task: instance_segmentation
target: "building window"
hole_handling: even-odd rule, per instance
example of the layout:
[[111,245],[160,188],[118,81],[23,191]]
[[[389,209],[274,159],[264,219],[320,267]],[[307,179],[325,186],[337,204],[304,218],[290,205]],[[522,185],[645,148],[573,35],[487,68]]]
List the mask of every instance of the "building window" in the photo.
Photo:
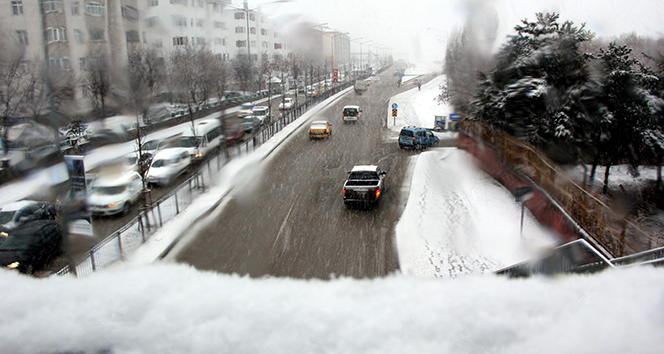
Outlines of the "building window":
[[237,26],[235,29],[235,32],[238,33],[245,33],[245,28],[241,26]]
[[215,21],[214,24],[215,28],[224,30],[226,29],[226,25],[225,22],[223,22]]
[[66,33],[65,28],[48,28],[46,29],[47,39],[47,43],[60,42],[65,42],[66,40]]
[[257,41],[253,40],[251,42],[251,47],[255,47],[254,48],[256,47],[256,42]]
[[149,7],[153,7],[158,6],[159,2],[159,0],[148,0],[148,5]]
[[237,12],[234,14],[234,18],[237,19],[245,19],[245,13],[243,12]]
[[29,43],[28,34],[26,30],[18,30],[16,31],[19,43],[19,44],[24,45],[29,45]]
[[65,57],[61,59],[61,64],[62,70],[66,70],[69,71],[72,69],[71,66],[70,59],[67,57]]
[[220,12],[221,8],[221,5],[217,3],[214,3],[213,6],[213,11],[216,12]]
[[206,43],[206,41],[204,37],[197,37],[196,40],[196,44],[200,46],[204,46]]
[[170,3],[173,4],[181,4],[187,6],[187,0],[170,0]]
[[175,16],[173,17],[174,21],[174,25],[176,26],[183,27],[187,27],[187,21],[185,17],[179,16]]
[[251,27],[250,29],[250,33],[252,34],[256,34],[256,32],[257,32],[255,27]]
[[126,34],[126,39],[128,43],[135,43],[140,42],[140,39],[138,31],[127,31]]
[[174,37],[173,40],[173,45],[176,46],[182,46],[187,45],[188,41],[188,38],[186,37]]
[[63,10],[63,0],[44,0],[43,3],[44,12],[62,12]]
[[280,43],[274,43],[274,49],[282,49],[282,44]]
[[262,48],[268,49],[269,47],[269,42],[265,41],[262,41]]
[[76,40],[77,43],[82,44],[85,42],[84,37],[84,35],[82,31],[78,29],[73,29],[74,36]]
[[14,15],[22,15],[23,13],[23,7],[22,0],[16,0],[11,2],[13,14]]
[[239,47],[246,47],[246,40],[240,40],[236,41],[236,46]]
[[249,13],[249,18],[251,21],[255,21],[255,14],[253,13]]
[[204,24],[205,20],[203,19],[197,19],[196,24],[197,27],[202,28],[204,27]]
[[73,1],[71,7],[71,14],[74,15],[79,15],[79,2],[77,1]]
[[105,40],[104,34],[104,30],[102,29],[91,29],[90,32],[89,31],[91,41],[96,42],[101,42]]
[[158,17],[154,16],[147,19],[146,22],[147,27],[151,27],[155,26],[158,22]]
[[198,0],[198,5],[200,8],[204,8],[205,7],[205,3],[204,0]]
[[87,2],[86,5],[86,14],[94,16],[103,16],[105,13],[105,9],[104,5],[98,2]]
[[133,20],[137,20],[138,18],[138,11],[136,8],[129,6],[122,6],[121,9],[123,18],[124,17]]
[[153,46],[156,48],[161,48],[163,47],[163,43],[161,39],[160,39],[153,41]]
[[79,59],[79,67],[81,71],[85,70],[86,68],[86,58],[82,57],[80,58]]
[[268,34],[268,30],[263,28],[261,30],[261,35],[267,36]]
[[214,40],[214,44],[217,45],[221,45],[222,43],[222,38],[215,38]]
[[274,37],[277,38],[279,37],[279,33],[278,32],[274,32]]

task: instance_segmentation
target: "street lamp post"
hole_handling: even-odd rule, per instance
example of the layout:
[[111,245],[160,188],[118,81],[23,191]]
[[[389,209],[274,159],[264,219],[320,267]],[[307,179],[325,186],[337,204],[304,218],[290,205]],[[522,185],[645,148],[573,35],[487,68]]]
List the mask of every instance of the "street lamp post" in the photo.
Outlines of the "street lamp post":
[[369,41],[361,42],[360,43],[360,69],[362,72],[363,68],[363,60],[362,45],[365,44],[372,42],[372,40],[367,40]]

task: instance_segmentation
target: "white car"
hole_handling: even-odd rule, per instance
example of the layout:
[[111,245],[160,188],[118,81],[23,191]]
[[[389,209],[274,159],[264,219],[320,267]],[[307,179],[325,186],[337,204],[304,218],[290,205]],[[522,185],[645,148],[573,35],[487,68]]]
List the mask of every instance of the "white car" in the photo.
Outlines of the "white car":
[[260,120],[261,124],[266,124],[269,120],[269,115],[270,111],[269,107],[265,106],[255,106],[257,107],[253,107],[252,114],[252,115]]
[[254,105],[253,103],[245,103],[243,104],[242,104],[237,112],[238,117],[241,118],[251,115],[253,111]]
[[167,148],[157,152],[153,159],[150,167],[147,173],[147,183],[165,186],[170,184],[178,177],[188,171],[191,166],[191,157],[187,150],[183,148]]
[[51,203],[46,202],[26,200],[13,202],[0,207],[0,226],[9,229],[22,226],[24,223],[35,220],[55,220],[56,216],[56,209]]
[[94,215],[104,215],[127,214],[131,209],[132,205],[138,201],[141,196],[142,186],[142,181],[140,175],[136,172],[129,172],[119,175],[113,175],[98,177],[91,186],[87,200],[89,211]]
[[288,110],[292,109],[293,105],[293,99],[291,98],[284,98],[282,102],[279,105],[279,109],[282,110]]

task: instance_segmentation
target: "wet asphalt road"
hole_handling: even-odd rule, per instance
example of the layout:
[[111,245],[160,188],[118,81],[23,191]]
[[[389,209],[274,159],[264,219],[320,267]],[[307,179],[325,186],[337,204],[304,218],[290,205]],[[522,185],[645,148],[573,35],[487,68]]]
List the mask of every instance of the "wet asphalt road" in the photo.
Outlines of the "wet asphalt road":
[[[408,85],[397,88],[396,78],[390,69],[380,76],[382,80],[373,84],[365,94],[359,96],[351,91],[324,109],[310,120],[329,120],[333,125],[333,134],[328,140],[310,141],[308,137],[308,123],[301,128],[263,163],[243,176],[244,184],[236,187],[227,200],[211,216],[212,220],[184,239],[166,259],[190,264],[199,269],[259,277],[268,275],[283,277],[328,279],[336,276],[347,276],[360,278],[384,276],[399,269],[394,229],[405,205],[405,196],[400,195],[400,187],[404,180],[410,156],[416,153],[399,150],[395,134],[383,129],[389,97],[413,87]],[[347,171],[357,164],[375,164],[388,172],[385,182],[387,189],[379,205],[370,210],[347,210],[343,205],[342,190]],[[342,106],[356,104],[363,110],[359,123],[345,125],[341,118]]]

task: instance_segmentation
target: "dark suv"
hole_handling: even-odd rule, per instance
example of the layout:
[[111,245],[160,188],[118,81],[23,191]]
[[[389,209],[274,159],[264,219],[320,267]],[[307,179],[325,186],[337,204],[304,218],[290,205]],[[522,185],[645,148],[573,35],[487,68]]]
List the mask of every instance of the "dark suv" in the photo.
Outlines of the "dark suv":
[[407,148],[414,149],[424,149],[433,146],[437,146],[439,142],[439,138],[430,130],[425,128],[415,127],[403,127],[399,135],[399,147],[403,149]]

